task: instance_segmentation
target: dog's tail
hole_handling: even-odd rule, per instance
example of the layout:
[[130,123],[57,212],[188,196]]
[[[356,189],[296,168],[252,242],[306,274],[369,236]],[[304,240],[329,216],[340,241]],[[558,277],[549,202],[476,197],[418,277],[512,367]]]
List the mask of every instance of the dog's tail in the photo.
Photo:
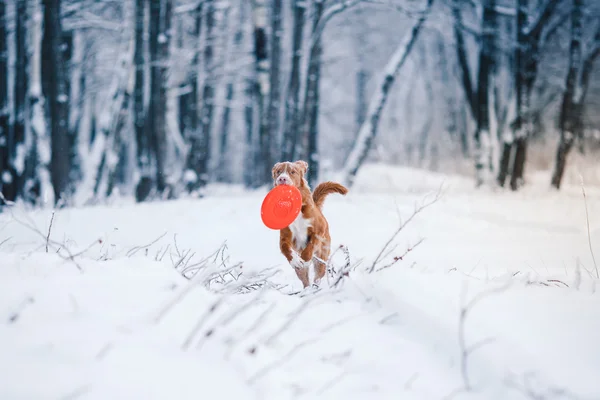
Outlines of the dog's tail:
[[338,183],[327,181],[329,182],[323,182],[316,186],[313,192],[313,200],[318,208],[322,208],[322,206],[327,195],[331,193],[338,193],[344,195],[348,194],[348,189],[342,185]]

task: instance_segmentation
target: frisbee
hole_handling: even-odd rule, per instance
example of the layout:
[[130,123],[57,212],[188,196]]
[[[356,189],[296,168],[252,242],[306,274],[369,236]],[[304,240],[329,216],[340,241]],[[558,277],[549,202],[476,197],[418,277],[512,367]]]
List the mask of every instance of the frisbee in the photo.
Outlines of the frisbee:
[[269,228],[275,230],[280,230],[290,225],[300,213],[302,205],[302,196],[300,192],[295,186],[289,185],[278,185],[273,188],[264,198],[261,208],[261,217],[264,224]]

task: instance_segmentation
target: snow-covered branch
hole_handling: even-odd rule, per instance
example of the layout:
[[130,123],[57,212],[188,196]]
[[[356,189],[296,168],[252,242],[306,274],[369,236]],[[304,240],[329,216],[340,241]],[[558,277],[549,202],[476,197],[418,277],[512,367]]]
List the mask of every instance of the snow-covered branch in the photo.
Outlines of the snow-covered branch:
[[340,181],[348,187],[351,186],[360,167],[366,158],[377,132],[380,118],[396,76],[406,61],[423,25],[426,20],[434,0],[428,0],[426,10],[414,24],[410,31],[396,49],[392,56],[385,67],[377,89],[373,95],[370,102],[367,116],[359,131],[358,137],[352,150],[346,161],[341,174]]

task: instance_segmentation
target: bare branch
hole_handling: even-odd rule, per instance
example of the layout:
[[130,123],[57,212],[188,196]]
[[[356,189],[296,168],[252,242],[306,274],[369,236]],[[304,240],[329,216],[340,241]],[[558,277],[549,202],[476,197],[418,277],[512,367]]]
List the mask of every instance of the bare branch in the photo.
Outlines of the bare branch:
[[267,374],[271,371],[287,362],[292,359],[293,355],[306,346],[316,342],[320,339],[317,337],[302,341],[296,345],[282,357],[274,362],[262,368],[253,375],[248,379],[248,383],[251,384]]
[[46,238],[46,245],[45,250],[47,254],[49,250],[49,245],[50,237],[54,219],[55,213],[55,211],[52,211],[51,219],[50,222],[47,235]]
[[145,249],[151,246],[156,243],[161,239],[168,233],[166,232],[148,244],[146,245],[140,246],[136,246],[129,250],[126,254],[127,257],[130,257],[134,255],[140,250]]
[[[469,301],[465,304],[461,306],[458,333],[458,337],[461,354],[461,373],[463,381],[464,390],[468,391],[472,390],[471,382],[470,382],[468,374],[468,360],[470,355],[476,350],[489,343],[495,339],[489,337],[470,346],[466,344],[465,330],[466,320],[473,308],[483,300],[492,295],[506,291],[511,286],[511,281],[507,281],[505,285],[481,292],[477,294]],[[464,303],[464,298],[466,297],[467,287],[465,286],[461,296],[462,300],[461,303]]]
[[587,198],[584,184],[582,175],[580,175],[582,191],[583,195],[586,215],[587,237],[590,251],[594,265],[596,273],[596,278],[600,280],[600,274],[593,250],[591,239],[590,225],[589,218],[587,202]]
[[382,267],[378,268],[375,272],[378,272],[384,269],[386,269],[392,266],[398,262],[398,261],[402,261],[407,254],[413,250],[425,240],[424,238],[420,238],[414,245],[408,247],[403,254],[399,256],[395,256],[392,261],[388,264]]
[[[371,273],[374,271],[377,265],[380,261],[382,259],[383,255],[391,244],[405,227],[423,210],[437,202],[441,196],[442,192],[442,187],[440,186],[432,200],[426,201],[415,209],[411,216],[405,221],[400,223],[400,225],[383,247],[373,262],[368,272]],[[417,245],[420,244],[421,240]]]
[[532,23],[528,26],[524,28],[525,35],[531,38],[539,38],[544,27],[548,22],[560,0],[548,0],[537,18],[534,19]]
[[200,330],[204,325],[209,317],[215,312],[224,300],[225,296],[221,296],[206,310],[201,318],[197,322],[182,345],[182,350],[187,350],[196,336]]
[[5,239],[1,241],[0,242],[0,247],[12,239],[12,237],[9,237]]

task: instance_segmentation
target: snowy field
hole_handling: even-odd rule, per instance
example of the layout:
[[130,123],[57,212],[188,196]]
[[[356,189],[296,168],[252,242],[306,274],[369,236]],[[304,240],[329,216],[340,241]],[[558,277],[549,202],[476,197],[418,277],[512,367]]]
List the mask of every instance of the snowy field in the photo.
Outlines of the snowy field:
[[[331,262],[335,271],[316,293],[295,294],[302,287],[278,249],[278,233],[262,226],[259,209],[266,190],[250,193],[232,187],[212,187],[208,198],[141,204],[117,200],[113,205],[72,209],[26,211],[18,206],[0,216],[0,399],[287,399],[294,398],[367,399],[600,399],[600,290],[588,239],[585,206],[580,186],[567,187],[559,193],[547,189],[547,176],[518,193],[474,189],[471,179],[442,176],[411,169],[365,166],[349,196],[330,195],[323,210],[330,223],[333,246],[346,245],[351,267],[345,268],[345,253],[338,251]],[[600,263],[600,189],[587,187],[591,247]],[[430,200],[443,183],[442,197],[411,220],[379,259],[372,273],[369,269],[402,220],[408,220],[416,206]],[[420,244],[389,268],[384,268],[422,239]],[[198,273],[190,281],[181,275],[186,274]]]

